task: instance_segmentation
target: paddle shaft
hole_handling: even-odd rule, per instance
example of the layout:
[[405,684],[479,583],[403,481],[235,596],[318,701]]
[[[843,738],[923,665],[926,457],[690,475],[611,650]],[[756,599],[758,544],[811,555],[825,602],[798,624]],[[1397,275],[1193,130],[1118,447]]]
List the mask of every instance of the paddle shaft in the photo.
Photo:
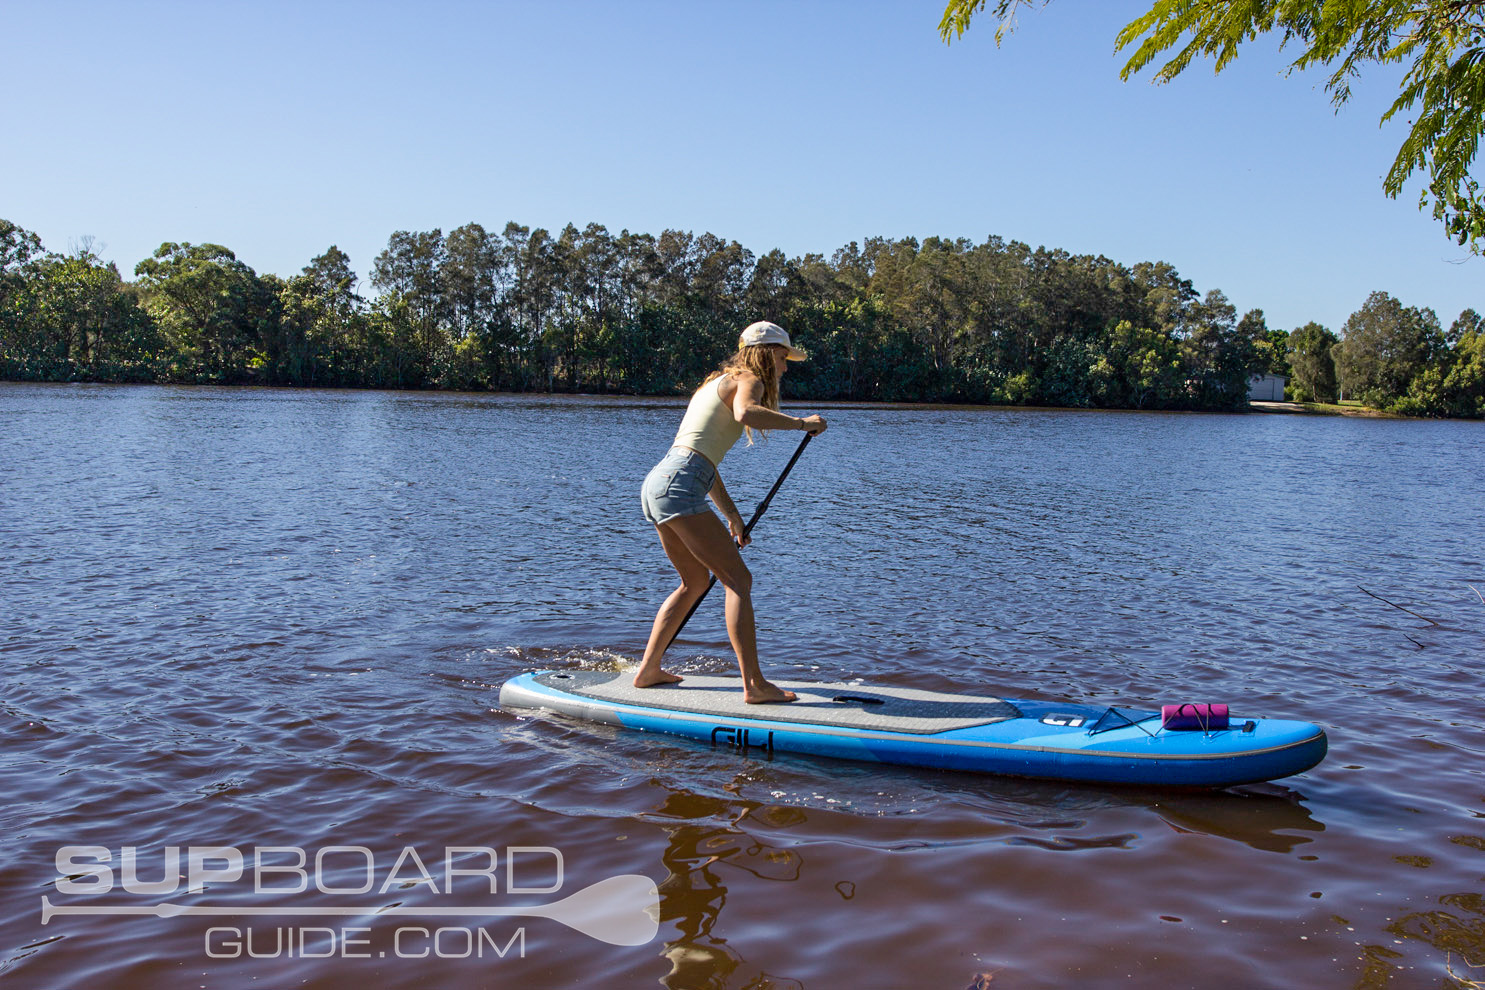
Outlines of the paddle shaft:
[[[812,438],[815,434],[807,432],[771,489],[757,507],[744,528],[744,535],[748,535],[764,513]],[[706,589],[691,607],[666,646],[666,651],[674,643],[680,633],[717,581],[716,575],[712,574]]]

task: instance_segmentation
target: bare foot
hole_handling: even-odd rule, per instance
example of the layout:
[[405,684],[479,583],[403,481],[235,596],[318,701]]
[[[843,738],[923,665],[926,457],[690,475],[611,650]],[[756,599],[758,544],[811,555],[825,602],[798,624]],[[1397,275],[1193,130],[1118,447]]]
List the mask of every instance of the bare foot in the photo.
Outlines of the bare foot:
[[636,688],[643,688],[667,684],[680,683],[684,678],[661,670],[654,675],[648,676],[637,674],[633,683]]
[[764,682],[755,688],[749,687],[745,688],[744,698],[746,704],[781,703],[791,702],[797,700],[797,696],[794,692],[781,689],[768,682]]

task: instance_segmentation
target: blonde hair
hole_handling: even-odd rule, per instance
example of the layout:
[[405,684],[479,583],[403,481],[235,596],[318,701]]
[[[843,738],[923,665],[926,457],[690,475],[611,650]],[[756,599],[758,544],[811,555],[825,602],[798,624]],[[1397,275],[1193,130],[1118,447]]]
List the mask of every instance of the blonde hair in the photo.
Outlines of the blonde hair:
[[[723,375],[745,372],[751,374],[763,383],[762,405],[774,411],[779,411],[779,380],[771,350],[777,344],[758,344],[742,347],[704,380],[702,387]],[[750,447],[754,441],[754,432],[752,428],[744,427]],[[759,429],[759,434],[766,438],[767,432]]]

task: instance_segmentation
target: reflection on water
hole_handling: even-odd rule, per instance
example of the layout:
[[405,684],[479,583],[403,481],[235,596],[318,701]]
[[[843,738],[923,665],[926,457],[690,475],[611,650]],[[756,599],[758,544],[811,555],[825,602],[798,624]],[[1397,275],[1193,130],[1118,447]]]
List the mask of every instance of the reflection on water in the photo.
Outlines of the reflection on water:
[[[0,385],[6,460],[0,495],[0,654],[6,677],[0,724],[8,855],[0,866],[0,979],[23,986],[275,986],[548,986],[805,987],[1168,985],[1363,987],[1457,985],[1485,961],[1479,647],[1485,636],[1485,468],[1479,424],[952,409],[837,408],[780,493],[750,546],[764,665],[780,676],[1148,707],[1197,697],[1327,726],[1330,758],[1300,778],[1210,795],[1091,787],[780,756],[771,762],[646,733],[498,710],[498,685],[526,669],[633,664],[673,576],[636,506],[635,487],[674,433],[678,404],[523,397]],[[648,946],[610,946],[539,917],[526,923],[526,953],[504,957],[210,959],[191,919],[65,917],[40,925],[39,896],[54,888],[57,846],[78,842],[157,853],[167,845],[362,846],[389,863],[406,847],[555,846],[568,865],[562,896],[618,875],[648,875],[661,889],[661,935]],[[719,600],[700,611],[670,655],[679,672],[733,671]],[[776,439],[728,455],[728,488],[744,508],[765,492],[794,447]],[[386,898],[434,906],[434,894],[416,887]],[[374,944],[390,944],[396,929],[372,917]]]
[[1314,839],[1305,832],[1323,833],[1325,826],[1314,818],[1297,792],[1280,785],[1248,785],[1238,792],[1203,795],[1184,795],[1152,805],[1152,810],[1172,828],[1241,842],[1257,850],[1287,854]]
[[[786,829],[806,822],[806,813],[798,808],[764,807],[673,791],[652,814],[656,819],[699,820],[710,824],[663,825],[669,841],[662,861],[668,875],[660,886],[662,922],[674,923],[676,937],[668,940],[663,954],[673,967],[661,982],[676,990],[728,986],[746,961],[714,930],[727,898],[726,874],[737,869],[764,881],[785,882],[798,881],[803,861],[795,850],[771,844],[751,834],[744,826],[751,819],[772,829]],[[803,986],[760,972],[738,986]],[[788,892],[780,892],[773,900],[785,901]],[[716,824],[719,819],[732,822],[726,825]]]
[[[1425,942],[1444,955],[1446,970],[1465,987],[1485,980],[1485,898],[1478,890],[1443,895],[1437,899],[1439,909],[1408,914],[1389,926],[1387,931],[1398,939],[1415,939]],[[1380,946],[1368,947],[1380,951]]]

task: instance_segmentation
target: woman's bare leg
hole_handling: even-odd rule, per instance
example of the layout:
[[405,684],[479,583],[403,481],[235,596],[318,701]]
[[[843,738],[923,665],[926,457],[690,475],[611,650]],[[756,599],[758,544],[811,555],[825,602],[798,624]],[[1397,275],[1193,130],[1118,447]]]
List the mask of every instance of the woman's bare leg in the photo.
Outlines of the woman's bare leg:
[[681,579],[681,584],[667,598],[658,610],[641,664],[634,678],[634,685],[639,688],[682,681],[682,677],[662,670],[663,654],[695,601],[706,591],[711,573],[688,549],[677,533],[667,524],[656,527],[664,550]]
[[737,656],[744,684],[744,700],[749,703],[784,702],[796,700],[796,694],[778,688],[763,677],[757,658],[755,617],[751,599],[752,578],[730,533],[718,517],[709,511],[672,519],[661,527],[663,544],[667,535],[678,536],[689,556],[718,578],[727,590],[726,615],[729,638]]

